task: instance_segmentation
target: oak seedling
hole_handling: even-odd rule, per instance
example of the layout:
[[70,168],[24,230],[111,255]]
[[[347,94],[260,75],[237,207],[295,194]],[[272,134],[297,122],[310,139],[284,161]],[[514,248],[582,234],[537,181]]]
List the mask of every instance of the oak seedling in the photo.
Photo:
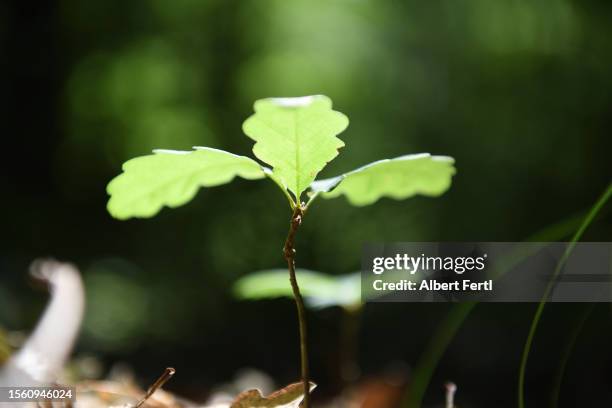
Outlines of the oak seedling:
[[[111,216],[120,219],[153,217],[165,206],[174,208],[190,202],[201,187],[212,187],[227,183],[238,177],[249,180],[271,179],[284,194],[292,211],[289,230],[283,251],[288,268],[290,281],[298,312],[300,339],[301,371],[303,389],[310,389],[308,362],[307,334],[304,303],[297,280],[295,264],[295,237],[307,211],[317,198],[331,199],[344,195],[352,205],[361,206],[372,204],[382,197],[405,199],[416,195],[439,196],[449,188],[455,171],[453,158],[443,156],[433,156],[427,153],[407,155],[377,161],[336,177],[316,181],[317,174],[337,155],[344,142],[336,136],[345,130],[349,122],[345,115],[332,109],[332,102],[327,96],[317,95],[293,98],[269,98],[256,101],[254,107],[255,113],[243,123],[243,132],[254,141],[253,153],[264,165],[252,158],[208,147],[194,147],[192,151],[156,150],[150,155],[134,158],[124,163],[123,172],[108,184],[107,191],[110,196],[107,208]],[[305,392],[303,404],[305,408],[310,406],[309,392]]]

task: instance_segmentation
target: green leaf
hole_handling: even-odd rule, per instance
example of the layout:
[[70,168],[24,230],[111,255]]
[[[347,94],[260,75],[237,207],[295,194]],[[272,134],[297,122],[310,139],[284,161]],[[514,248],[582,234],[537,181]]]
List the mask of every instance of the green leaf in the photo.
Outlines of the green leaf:
[[[308,306],[314,308],[321,308],[331,306],[353,307],[361,304],[361,285],[359,272],[345,275],[335,276],[304,269],[297,269],[296,273],[301,292],[305,299]],[[268,298],[287,297],[293,298],[293,294],[289,279],[287,270],[281,269],[273,269],[252,273],[238,280],[233,287],[234,295],[241,299],[255,300]]]
[[244,133],[255,141],[253,152],[258,158],[272,167],[275,177],[293,193],[299,203],[301,194],[314,180],[317,174],[324,168],[326,164],[338,155],[338,149],[344,146],[343,142],[335,136],[341,133],[348,125],[348,118],[340,112],[332,110],[332,101],[328,98],[320,95],[295,98],[271,98],[259,100],[254,105],[255,114],[248,118],[243,125]]
[[428,196],[438,196],[444,193],[451,185],[451,178],[455,174],[454,159],[444,156],[432,156],[427,153],[403,156],[393,159],[388,159],[377,161],[340,176],[313,182],[311,186],[311,192],[320,194],[325,198],[334,198],[344,194],[350,203],[356,206],[362,206],[374,203],[380,198],[384,196],[400,200],[411,197],[418,194]]
[[200,187],[210,187],[228,183],[236,176],[251,180],[265,177],[264,169],[255,161],[247,157],[235,155],[225,151],[203,147],[195,147],[196,151],[155,150],[154,154],[135,158],[123,163],[123,173],[111,180],[107,187],[107,191],[110,196],[107,208],[112,216],[119,219],[126,219],[132,217],[150,217],[156,214],[164,205],[173,208],[185,204],[193,198]]

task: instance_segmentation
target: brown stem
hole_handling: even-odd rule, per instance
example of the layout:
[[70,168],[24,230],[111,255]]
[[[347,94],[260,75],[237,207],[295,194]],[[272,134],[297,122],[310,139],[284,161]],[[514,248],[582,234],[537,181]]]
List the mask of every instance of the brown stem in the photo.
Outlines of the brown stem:
[[304,399],[301,406],[304,408],[310,408],[310,393],[309,370],[308,359],[307,336],[307,329],[304,303],[296,277],[295,266],[295,236],[303,218],[304,211],[301,205],[296,205],[291,218],[289,231],[284,246],[283,253],[288,265],[289,275],[298,314],[300,340],[301,374],[304,390]]
[[145,396],[135,405],[135,408],[139,408],[160,388],[175,374],[175,369],[169,366],[160,377],[151,385],[147,391]]

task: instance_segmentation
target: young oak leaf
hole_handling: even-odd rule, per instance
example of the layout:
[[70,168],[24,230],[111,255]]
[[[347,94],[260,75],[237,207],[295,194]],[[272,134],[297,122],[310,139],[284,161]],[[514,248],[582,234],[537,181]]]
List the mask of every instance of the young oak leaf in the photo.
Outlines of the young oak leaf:
[[[316,309],[332,306],[339,306],[347,308],[353,308],[361,304],[361,281],[359,272],[341,275],[331,275],[305,269],[296,269],[296,273],[299,278],[300,290],[306,301],[307,306]],[[254,300],[281,297],[293,298],[293,292],[287,276],[287,271],[283,269],[271,269],[250,273],[239,279],[233,286],[233,293],[237,298],[242,299]]]
[[195,151],[155,150],[154,154],[135,158],[123,163],[123,173],[114,178],[107,186],[107,191],[110,196],[107,208],[112,216],[119,219],[126,219],[132,217],[151,217],[160,211],[163,206],[174,208],[186,203],[194,197],[200,187],[211,187],[227,183],[237,176],[250,180],[265,178],[264,168],[255,161],[247,157],[237,155],[221,150],[203,147],[194,147]]
[[444,193],[451,185],[451,178],[456,172],[453,158],[445,156],[432,156],[426,153],[402,156],[392,159],[386,159],[374,162],[342,175],[332,178],[316,181],[311,184],[311,193],[320,195],[325,198],[334,198],[344,194],[352,205],[361,206],[372,204],[382,197],[388,197],[400,200],[411,197],[418,194],[428,196],[438,196]]
[[345,130],[349,122],[345,115],[332,109],[332,102],[327,96],[319,95],[295,98],[269,98],[256,101],[254,107],[255,113],[243,123],[243,132],[257,143],[252,147],[255,156],[272,167],[274,176],[292,192],[299,204],[301,194],[314,180],[317,174],[333,159],[338,155],[338,149],[345,145],[336,135]]
[[[260,391],[255,389],[241,392],[232,403],[229,408],[298,408],[304,396],[304,386],[302,382],[291,384],[273,393],[266,397],[263,397]],[[316,387],[316,383],[310,382],[310,392]]]

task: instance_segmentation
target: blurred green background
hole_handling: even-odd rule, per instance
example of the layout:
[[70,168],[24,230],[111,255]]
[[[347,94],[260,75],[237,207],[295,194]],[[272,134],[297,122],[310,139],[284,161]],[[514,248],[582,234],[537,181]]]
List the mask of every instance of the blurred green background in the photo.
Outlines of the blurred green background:
[[[340,137],[348,144],[321,175],[329,177],[378,159],[420,152],[450,155],[456,158],[458,171],[451,190],[439,199],[417,198],[401,203],[385,199],[370,208],[352,208],[342,199],[318,202],[309,214],[298,238],[298,266],[338,274],[358,270],[364,241],[518,241],[543,228],[587,209],[611,180],[612,80],[612,3],[604,1],[425,1],[357,0],[322,1],[68,0],[56,2],[0,2],[2,134],[6,144],[2,208],[3,241],[0,251],[0,323],[6,330],[30,330],[47,298],[28,284],[27,265],[36,257],[49,255],[79,264],[87,285],[88,312],[76,354],[94,354],[107,366],[125,360],[145,382],[171,364],[179,373],[167,387],[192,397],[204,396],[213,385],[229,380],[240,367],[253,366],[267,372],[281,384],[298,380],[298,343],[294,305],[288,299],[242,303],[231,298],[231,283],[253,270],[283,266],[281,250],[290,214],[285,200],[272,183],[239,181],[227,186],[203,191],[189,205],[149,220],[115,221],[106,212],[105,184],[120,171],[121,162],[156,148],[187,149],[198,144],[248,154],[253,143],[241,133],[241,122],[251,114],[253,101],[262,97],[326,94],[352,122]],[[457,381],[463,407],[514,406],[518,361],[535,305],[488,305],[475,308],[437,370],[425,401],[439,401],[443,380]],[[398,363],[412,367],[450,305],[375,304],[366,306],[359,338],[359,357],[364,377],[376,376]],[[608,305],[598,305],[586,324],[570,360],[561,406],[606,406],[612,401],[612,330]],[[551,305],[546,311],[526,374],[529,403],[546,401],[562,346],[583,305]],[[312,371],[321,395],[334,395],[340,388],[331,368],[338,352],[340,309],[311,312]],[[612,217],[604,216],[586,233],[585,240],[611,241]]]

